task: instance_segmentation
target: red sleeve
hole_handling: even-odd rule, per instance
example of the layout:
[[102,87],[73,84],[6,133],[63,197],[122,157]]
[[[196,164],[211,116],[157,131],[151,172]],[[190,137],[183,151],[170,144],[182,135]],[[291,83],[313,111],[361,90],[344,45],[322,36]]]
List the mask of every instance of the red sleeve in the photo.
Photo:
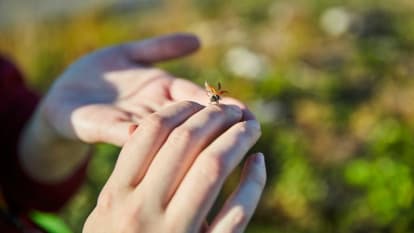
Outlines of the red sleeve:
[[83,182],[86,172],[87,162],[76,171],[73,176],[60,183],[51,185],[39,183],[31,178],[24,172],[19,164],[17,157],[17,144],[23,127],[30,117],[39,101],[39,96],[27,88],[24,84],[21,74],[14,65],[4,58],[0,56],[0,143],[1,147],[0,158],[0,186],[9,206],[14,209],[21,211],[31,209],[36,209],[48,211],[53,211],[57,210],[64,205],[77,190]]

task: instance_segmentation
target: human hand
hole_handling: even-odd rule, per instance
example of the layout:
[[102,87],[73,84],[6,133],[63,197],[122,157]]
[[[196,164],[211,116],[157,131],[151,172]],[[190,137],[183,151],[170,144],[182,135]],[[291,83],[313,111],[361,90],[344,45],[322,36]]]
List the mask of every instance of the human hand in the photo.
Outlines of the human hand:
[[[176,78],[162,70],[151,66],[152,63],[158,62],[186,55],[198,49],[200,43],[196,37],[188,34],[174,34],[142,41],[123,44],[99,50],[80,59],[68,68],[54,84],[44,100],[40,108],[40,114],[50,128],[49,132],[61,137],[89,143],[104,142],[122,146],[128,137],[128,128],[133,124],[139,123],[142,118],[168,104],[181,100],[190,100],[200,102],[206,102],[207,98],[204,90],[198,86],[188,81]],[[243,105],[235,100],[231,100],[227,102],[241,106]]]
[[[124,233],[191,232],[200,232],[203,222],[211,208],[226,178],[260,136],[260,125],[254,120],[242,121],[242,112],[238,107],[223,105],[211,105],[204,107],[193,102],[184,101],[166,107],[146,117],[125,144],[119,156],[114,170],[100,194],[97,205],[86,221],[83,231],[85,233],[100,232],[105,233],[120,232]],[[203,229],[209,232],[242,232],[253,214],[264,186],[266,178],[263,156],[259,154],[249,157],[245,165],[240,184],[227,201],[210,226]]]
[[[128,138],[128,130],[131,125],[139,124],[142,118],[166,105],[182,100],[190,100],[200,102],[207,102],[206,93],[202,88],[186,80],[177,78],[157,68],[151,67],[152,63],[166,60],[186,55],[198,49],[200,43],[196,37],[188,34],[174,34],[137,42],[127,43],[99,50],[83,57],[69,67],[53,85],[38,108],[34,116],[26,128],[19,145],[22,164],[26,171],[33,177],[39,180],[50,182],[54,182],[65,179],[69,175],[85,160],[88,148],[85,143],[104,142],[122,146]],[[253,117],[239,101],[229,98],[225,98],[223,103],[230,103],[240,106],[244,109],[246,119]]]

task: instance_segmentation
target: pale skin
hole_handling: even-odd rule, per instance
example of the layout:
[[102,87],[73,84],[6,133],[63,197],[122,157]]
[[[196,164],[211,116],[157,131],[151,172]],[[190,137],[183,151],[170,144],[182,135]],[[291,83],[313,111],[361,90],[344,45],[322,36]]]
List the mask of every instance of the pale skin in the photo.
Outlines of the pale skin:
[[[83,233],[100,232],[104,233],[173,232],[200,232],[204,221],[216,198],[227,176],[240,162],[249,149],[253,146],[260,136],[260,126],[256,120],[242,121],[242,111],[236,106],[212,105],[205,107],[193,102],[181,102],[167,107],[145,118],[140,126],[127,141],[120,154],[114,171],[100,194],[97,205],[86,221]],[[257,205],[266,180],[263,155],[257,154],[249,157],[244,168],[241,181],[239,185],[210,225],[203,228],[203,232],[243,232]]]
[[[241,102],[231,98],[224,98],[221,103],[239,106],[231,108],[224,105],[204,107],[192,102],[181,102],[186,99],[205,104],[209,104],[205,90],[190,82],[176,77],[150,65],[154,63],[184,56],[198,49],[199,43],[197,38],[188,34],[174,34],[137,42],[133,42],[102,49],[81,58],[73,64],[60,76],[42,101],[36,112],[26,127],[19,145],[21,163],[26,172],[35,179],[44,183],[58,183],[70,176],[88,157],[89,143],[104,142],[124,146],[112,176],[101,193],[97,206],[85,226],[85,232],[119,232],[115,227],[123,226],[126,232],[163,232],[174,223],[182,222],[181,226],[173,226],[176,232],[197,232],[201,221],[214,200],[224,179],[246,152],[225,152],[226,148],[230,150],[233,144],[245,143],[242,148],[249,148],[257,139],[260,130],[256,129],[257,136],[228,135],[226,129],[240,128],[240,132],[246,133],[248,129],[246,121],[254,118]],[[265,177],[264,165],[250,161],[262,161],[261,156],[253,156],[248,160],[240,186],[213,223],[210,228],[213,233],[219,229],[236,229],[227,232],[237,232],[244,228],[255,208],[263,186]],[[202,179],[197,175],[191,175],[193,170],[204,173],[210,187],[195,193],[192,189],[191,182]],[[179,135],[171,139],[182,144],[171,148],[174,156],[167,157],[160,149],[171,147],[167,139],[168,134]],[[188,202],[179,202],[180,198],[187,198],[185,193],[194,195],[194,207],[199,207],[182,212],[176,212],[187,208]],[[208,153],[218,157],[216,161],[207,162],[208,167],[200,167],[198,160],[207,156]],[[133,208],[136,192],[145,194],[136,197],[143,203],[152,204]],[[195,135],[187,134],[185,130],[179,130],[178,120],[185,123],[189,132],[199,132]],[[156,130],[165,135],[165,142],[153,137]],[[106,213],[100,210],[110,208],[114,218],[110,222]],[[155,224],[154,220],[163,216],[164,224]],[[160,195],[167,198],[159,205]],[[200,133],[207,129],[207,125],[211,126],[207,134]],[[188,144],[199,143],[190,150]],[[127,156],[134,161],[122,162]],[[131,137],[130,133],[135,127],[139,127]],[[217,148],[218,151],[209,152],[208,148]],[[129,230],[127,224],[134,223]],[[158,177],[166,177],[170,179],[163,180]],[[153,188],[158,188],[155,196]],[[93,227],[103,227],[106,231]],[[158,153],[151,151],[159,148]],[[128,219],[136,222],[124,222]],[[124,182],[133,179],[132,183]],[[201,120],[198,124],[195,119]]]
[[[190,100],[202,103],[208,103],[205,90],[186,80],[177,78],[170,74],[150,65],[154,63],[184,56],[195,51],[199,48],[199,41],[195,36],[187,34],[173,34],[171,35],[117,45],[99,50],[83,57],[74,63],[58,78],[42,101],[31,121],[26,128],[20,144],[21,158],[23,166],[31,176],[43,182],[50,183],[59,182],[69,176],[87,157],[88,146],[84,143],[103,142],[122,146],[128,138],[128,129],[133,124],[138,124],[143,117],[166,105],[183,100]],[[228,98],[226,103],[231,103],[245,108],[243,104],[234,99]],[[249,111],[245,110],[246,116],[251,117]]]

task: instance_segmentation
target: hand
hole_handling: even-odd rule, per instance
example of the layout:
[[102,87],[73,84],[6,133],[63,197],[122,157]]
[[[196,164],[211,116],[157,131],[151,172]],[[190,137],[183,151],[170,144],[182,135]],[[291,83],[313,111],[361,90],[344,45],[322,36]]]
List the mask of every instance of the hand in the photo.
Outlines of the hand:
[[[61,181],[73,173],[86,157],[88,148],[84,143],[104,142],[122,146],[128,138],[129,128],[133,125],[139,124],[142,118],[166,105],[182,100],[189,100],[201,102],[207,102],[206,93],[202,88],[186,80],[176,78],[162,70],[149,66],[153,63],[186,55],[198,49],[200,43],[196,37],[186,34],[174,34],[166,36],[150,39],[139,42],[127,43],[99,50],[80,59],[69,67],[54,84],[43,100],[23,134],[19,147],[22,164],[28,174],[40,181],[52,183]],[[238,105],[245,109],[245,118],[253,117],[239,101],[227,97],[224,102]]]
[[[198,39],[192,35],[182,34],[174,34],[172,35],[150,39],[139,42],[126,43],[97,51],[82,58],[68,68],[66,72],[57,80],[44,100],[40,110],[51,129],[58,136],[90,143],[103,142],[110,143],[121,146],[128,139],[128,128],[133,124],[139,124],[142,118],[168,104],[181,100],[191,100],[206,103],[208,99],[203,89],[188,81],[176,78],[160,69],[149,66],[153,63],[186,55],[198,49],[199,43]],[[229,103],[243,105],[238,102],[232,99]]]
[[[125,144],[120,154],[114,170],[100,194],[97,205],[86,221],[83,231],[85,233],[100,232],[104,233],[121,232],[142,233],[173,232],[177,233],[190,232],[200,232],[203,222],[212,206],[226,178],[260,136],[260,127],[255,120],[242,121],[242,112],[238,107],[225,105],[210,105],[204,108],[199,104],[184,101],[169,106],[146,117]],[[254,211],[264,186],[266,177],[263,156],[259,154],[249,157],[244,168],[241,182],[212,223],[203,230],[210,232],[242,232],[246,226]]]

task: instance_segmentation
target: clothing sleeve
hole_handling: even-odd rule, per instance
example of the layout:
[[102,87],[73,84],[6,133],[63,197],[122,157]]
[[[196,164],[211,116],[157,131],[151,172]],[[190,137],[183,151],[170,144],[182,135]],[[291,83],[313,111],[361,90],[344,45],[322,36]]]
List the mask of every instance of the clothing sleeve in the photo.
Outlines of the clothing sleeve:
[[19,163],[17,147],[20,135],[24,126],[34,111],[39,101],[39,96],[25,86],[21,74],[15,66],[6,59],[0,56],[0,143],[1,147],[0,156],[0,183],[1,191],[4,195],[9,208],[19,211],[23,211],[31,209],[36,209],[46,211],[55,211],[61,208],[79,188],[85,179],[88,158],[84,164],[67,179],[57,184],[45,184],[38,182],[25,173]]

